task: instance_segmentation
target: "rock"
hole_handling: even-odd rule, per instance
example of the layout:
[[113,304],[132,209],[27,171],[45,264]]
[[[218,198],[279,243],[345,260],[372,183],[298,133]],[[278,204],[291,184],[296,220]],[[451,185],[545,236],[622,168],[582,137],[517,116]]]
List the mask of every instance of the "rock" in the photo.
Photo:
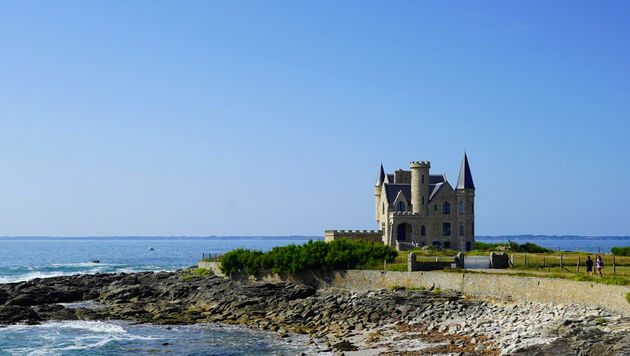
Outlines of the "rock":
[[29,307],[22,306],[16,305],[5,305],[0,307],[0,325],[7,325],[14,324],[20,322],[24,322],[28,324],[36,324],[40,319],[38,314],[33,310]]
[[337,343],[332,346],[333,350],[338,351],[356,351],[359,349],[353,344],[348,340],[344,340],[342,341]]

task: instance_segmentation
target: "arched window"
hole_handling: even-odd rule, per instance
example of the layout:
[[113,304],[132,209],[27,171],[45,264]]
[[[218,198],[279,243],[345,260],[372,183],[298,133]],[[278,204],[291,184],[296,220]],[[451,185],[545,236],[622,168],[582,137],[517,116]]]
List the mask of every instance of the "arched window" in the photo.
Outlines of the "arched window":
[[385,204],[383,204],[382,209],[382,214],[386,213],[385,212]]
[[459,212],[460,214],[464,214],[465,211],[464,206],[464,202],[462,201],[460,201],[459,206]]
[[443,205],[443,214],[450,214],[450,204],[448,202],[444,202]]
[[397,208],[399,212],[404,212],[405,210],[405,206],[403,202],[402,201],[398,203],[398,207]]
[[426,229],[424,225],[422,225],[421,228],[421,236],[426,236]]
[[426,204],[425,203],[425,200],[423,195],[422,197],[422,205]]

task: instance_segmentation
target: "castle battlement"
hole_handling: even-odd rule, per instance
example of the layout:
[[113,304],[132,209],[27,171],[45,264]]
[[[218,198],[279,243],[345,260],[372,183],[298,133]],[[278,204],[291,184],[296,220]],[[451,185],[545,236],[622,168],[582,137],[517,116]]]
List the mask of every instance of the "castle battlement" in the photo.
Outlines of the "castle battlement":
[[413,161],[411,162],[410,163],[410,168],[430,168],[430,161]]
[[325,230],[325,241],[328,242],[341,239],[354,240],[358,240],[358,239],[382,243],[382,239],[383,231],[379,230],[347,230]]
[[418,216],[421,214],[415,213],[414,213],[411,211],[395,211],[397,212],[392,212],[393,215],[400,216]]

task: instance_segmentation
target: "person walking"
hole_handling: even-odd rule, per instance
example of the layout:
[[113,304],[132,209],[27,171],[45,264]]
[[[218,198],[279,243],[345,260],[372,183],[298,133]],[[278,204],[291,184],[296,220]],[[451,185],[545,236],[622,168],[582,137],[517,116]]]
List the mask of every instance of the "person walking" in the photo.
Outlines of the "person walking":
[[601,278],[602,277],[603,277],[602,271],[603,267],[603,260],[601,256],[598,256],[596,262],[596,267],[598,272]]
[[585,264],[586,268],[586,272],[588,276],[590,274],[592,277],[593,273],[593,267],[594,263],[590,256],[588,256]]

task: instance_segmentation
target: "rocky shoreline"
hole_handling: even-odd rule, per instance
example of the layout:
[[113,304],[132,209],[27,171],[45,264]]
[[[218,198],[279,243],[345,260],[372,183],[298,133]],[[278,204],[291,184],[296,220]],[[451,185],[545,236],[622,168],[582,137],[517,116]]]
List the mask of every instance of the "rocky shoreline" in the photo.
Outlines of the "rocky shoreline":
[[[472,298],[451,291],[394,289],[357,292],[312,287],[298,284],[232,280],[215,276],[193,277],[186,271],[152,273],[77,275],[34,280],[0,285],[0,326],[18,323],[33,324],[51,320],[127,320],[140,323],[168,324],[213,323],[239,324],[278,332],[285,336],[295,333],[310,335],[312,344],[321,352],[369,355],[579,355],[630,355],[630,319],[612,315],[601,309],[570,305],[519,303],[503,300]],[[66,307],[60,304],[95,300],[101,307]]]

